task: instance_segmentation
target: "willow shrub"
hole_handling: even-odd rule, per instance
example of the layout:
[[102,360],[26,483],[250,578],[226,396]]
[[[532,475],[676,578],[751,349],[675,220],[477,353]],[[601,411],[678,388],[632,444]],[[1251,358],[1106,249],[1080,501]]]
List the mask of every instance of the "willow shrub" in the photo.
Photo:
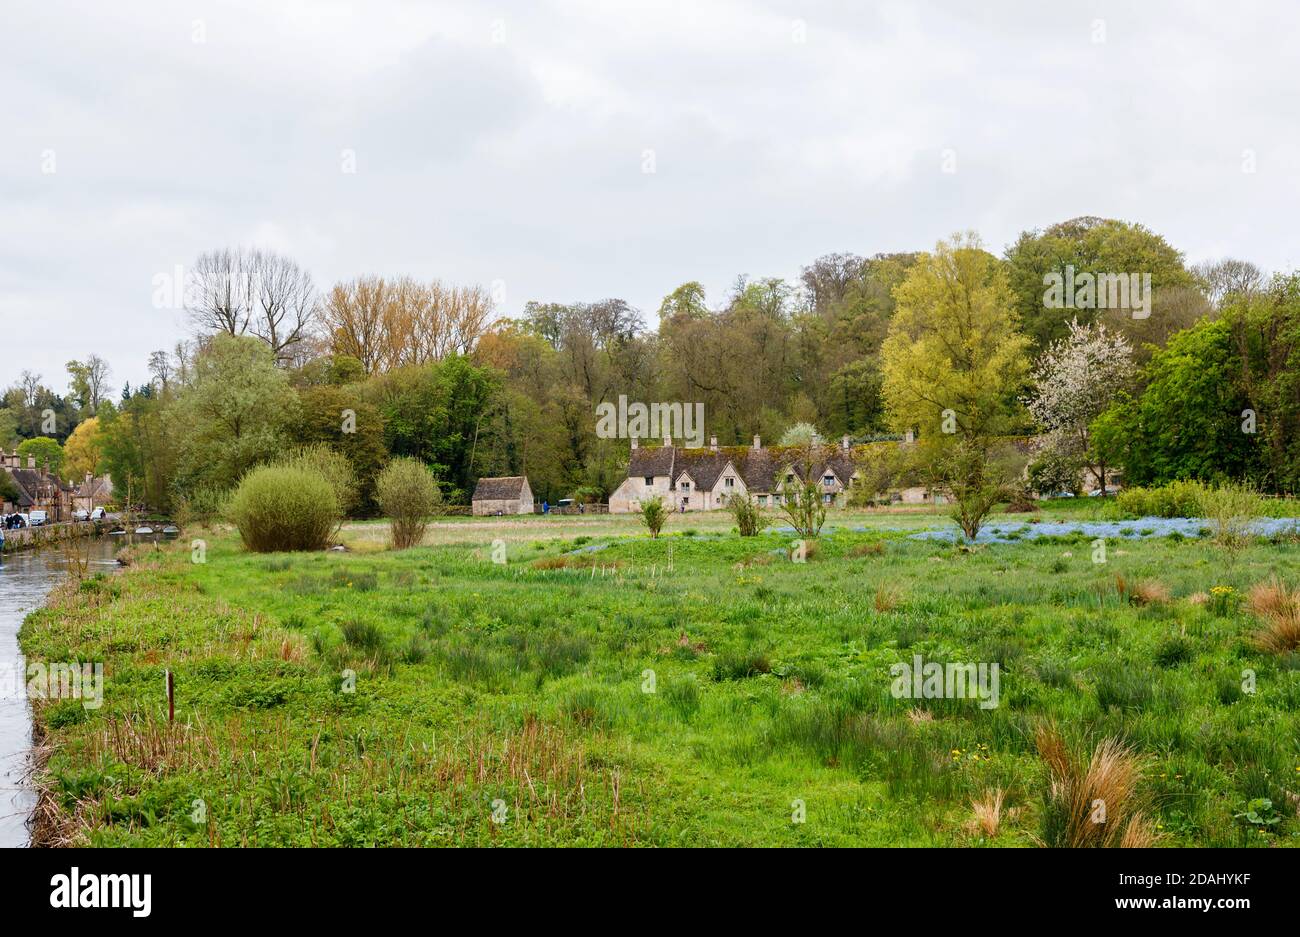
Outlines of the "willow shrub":
[[245,547],[255,552],[319,550],[325,548],[341,516],[341,512],[334,486],[321,472],[300,466],[276,465],[253,469],[244,476],[227,506],[228,519],[238,528]]
[[441,493],[431,472],[425,464],[413,458],[393,459],[378,477],[376,484],[376,498],[384,515],[389,518],[393,548],[400,550],[417,545],[422,541],[428,522],[442,507]]

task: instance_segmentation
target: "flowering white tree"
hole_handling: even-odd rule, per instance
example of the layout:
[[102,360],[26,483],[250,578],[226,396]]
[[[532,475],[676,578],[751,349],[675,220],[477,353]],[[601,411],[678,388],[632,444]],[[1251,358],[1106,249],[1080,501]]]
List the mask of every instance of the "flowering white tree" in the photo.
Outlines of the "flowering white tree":
[[1076,453],[1098,482],[1104,496],[1106,466],[1091,449],[1088,426],[1104,411],[1120,388],[1133,374],[1132,348],[1123,334],[1108,332],[1103,324],[1080,325],[1076,319],[1069,324],[1069,334],[1050,345],[1038,359],[1033,375],[1034,389],[1025,402],[1033,417],[1048,432],[1052,447],[1065,447]]

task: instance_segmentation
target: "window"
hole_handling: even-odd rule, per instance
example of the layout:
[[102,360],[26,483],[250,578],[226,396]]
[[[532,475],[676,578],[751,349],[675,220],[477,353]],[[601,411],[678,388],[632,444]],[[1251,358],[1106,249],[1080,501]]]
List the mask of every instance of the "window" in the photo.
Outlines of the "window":
[[786,483],[791,484],[794,482],[795,478],[794,474],[788,474],[786,477]]
[[653,476],[644,476],[644,483],[646,487],[653,487]]
[[724,480],[724,486],[727,488],[733,488],[734,486],[735,479],[731,477],[726,477]]
[[767,495],[758,495],[757,499],[759,506],[767,506]]
[[823,482],[825,486],[829,487],[833,485],[835,480],[834,475],[828,474],[823,476]]
[[691,487],[690,482],[682,482],[679,486],[682,491],[689,492]]

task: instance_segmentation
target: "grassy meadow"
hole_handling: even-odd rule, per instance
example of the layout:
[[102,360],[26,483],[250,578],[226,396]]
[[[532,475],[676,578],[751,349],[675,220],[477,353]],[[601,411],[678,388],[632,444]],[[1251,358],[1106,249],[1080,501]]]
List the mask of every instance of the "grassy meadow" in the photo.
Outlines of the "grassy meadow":
[[[442,519],[418,549],[384,552],[382,524],[352,524],[342,532],[351,552],[248,555],[230,531],[208,535],[205,563],[193,563],[189,543],[133,549],[126,572],[69,583],[25,623],[21,641],[30,660],[105,662],[105,705],[92,711],[73,700],[39,704],[37,719],[46,744],[37,840],[92,845],[1030,846],[1065,842],[1061,765],[1083,765],[1105,739],[1120,739],[1131,774],[1112,783],[1112,824],[1140,815],[1149,841],[1164,846],[1292,845],[1300,841],[1300,654],[1262,650],[1251,635],[1262,626],[1245,599],[1258,582],[1300,582],[1300,543],[1260,541],[1232,561],[1204,538],[1112,540],[1100,565],[1086,536],[967,547],[908,536],[941,517],[910,512],[832,517],[805,563],[790,560],[790,532],[738,538],[726,514],[676,516],[654,541],[629,517]],[[1000,705],[983,710],[974,699],[895,699],[889,667],[919,654],[928,660],[998,662]],[[164,670],[175,673],[176,722],[166,722]]]

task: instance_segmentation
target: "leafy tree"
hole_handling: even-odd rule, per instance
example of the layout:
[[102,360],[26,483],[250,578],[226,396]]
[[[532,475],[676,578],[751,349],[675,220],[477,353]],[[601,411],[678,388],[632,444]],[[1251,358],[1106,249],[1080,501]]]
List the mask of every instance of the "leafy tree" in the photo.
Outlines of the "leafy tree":
[[78,425],[70,437],[64,449],[66,477],[75,482],[87,475],[98,476],[103,460],[103,434],[98,417],[92,417]]
[[[1053,225],[1042,231],[1025,231],[1006,252],[1008,276],[1016,313],[1036,349],[1046,349],[1053,341],[1066,337],[1070,319],[1076,317],[1086,325],[1101,317],[1097,309],[1062,310],[1046,307],[1044,276],[1050,273],[1064,274],[1067,266],[1073,266],[1076,277],[1084,273],[1149,273],[1158,303],[1166,295],[1170,310],[1178,309],[1185,302],[1177,290],[1196,288],[1196,280],[1183,264],[1182,255],[1157,234],[1141,225],[1094,217],[1081,217]],[[1172,318],[1163,307],[1145,320],[1136,320],[1125,310],[1110,318],[1111,324],[1134,337],[1144,329],[1143,323],[1163,324]],[[1192,318],[1181,322],[1189,326],[1202,309],[1191,309]],[[1152,340],[1164,337],[1148,334],[1142,337]]]
[[977,238],[960,236],[939,244],[934,254],[922,256],[895,292],[898,305],[882,350],[884,361],[883,391],[891,425],[900,431],[916,429],[923,435],[944,433],[968,439],[1007,432],[1022,423],[1017,398],[1026,382],[1028,340],[1018,332],[1005,275],[997,259],[980,248]]
[[1259,463],[1257,437],[1242,432],[1243,412],[1250,407],[1237,382],[1241,364],[1233,350],[1230,321],[1209,319],[1177,335],[1146,364],[1141,373],[1142,391],[1136,396],[1122,395],[1093,422],[1090,432],[1097,450],[1112,464],[1123,464],[1126,484],[1163,484],[1176,479],[1193,478],[1207,481],[1249,477]]
[[20,457],[22,467],[26,467],[30,457],[34,457],[36,466],[39,470],[47,465],[51,474],[61,475],[65,455],[62,447],[56,440],[43,436],[24,440],[18,447],[17,452]]
[[419,545],[431,518],[439,509],[442,503],[440,490],[428,467],[417,460],[409,458],[399,458],[392,461],[380,475],[377,481],[377,498],[382,511],[390,520],[390,534],[394,549],[400,550]]
[[652,539],[657,539],[667,518],[667,511],[662,498],[657,495],[641,501],[640,506],[639,520],[648,530]]
[[[1066,458],[1073,457],[1090,468],[1105,495],[1106,462],[1091,445],[1089,426],[1106,408],[1117,392],[1130,380],[1134,371],[1130,346],[1123,336],[1108,332],[1104,324],[1081,325],[1075,320],[1070,323],[1068,335],[1052,343],[1038,360],[1034,376],[1034,385],[1026,401],[1031,414],[1049,434],[1050,446],[1058,451],[1056,467]],[[1064,487],[1072,492],[1079,486],[1072,484]]]
[[267,344],[252,337],[216,334],[195,359],[193,377],[167,412],[177,420],[178,444],[178,483],[184,488],[203,484],[230,487],[252,466],[271,459],[282,451],[289,439],[289,428],[298,420],[298,399]]

